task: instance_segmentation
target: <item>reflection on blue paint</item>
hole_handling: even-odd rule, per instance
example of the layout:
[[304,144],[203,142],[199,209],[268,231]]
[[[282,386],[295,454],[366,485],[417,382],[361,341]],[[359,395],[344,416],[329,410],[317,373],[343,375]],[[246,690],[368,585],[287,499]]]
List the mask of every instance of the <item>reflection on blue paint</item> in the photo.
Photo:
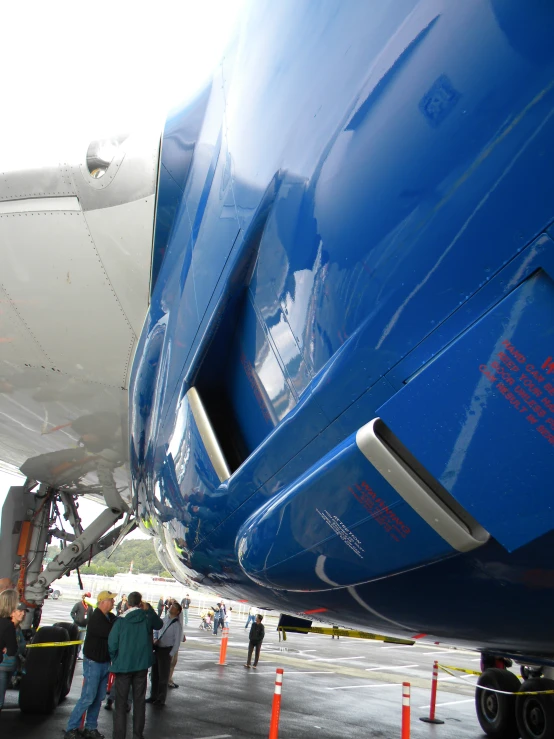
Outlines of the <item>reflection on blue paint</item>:
[[[554,6],[550,2],[524,3],[514,0],[443,3],[439,12],[431,0],[299,2],[254,0],[240,37],[216,74],[194,136],[179,141],[179,116],[173,118],[164,166],[176,185],[161,177],[168,198],[157,201],[165,251],[133,367],[131,423],[134,486],[140,493],[141,516],[169,549],[179,577],[287,611],[324,606],[339,620],[378,630],[408,628],[475,643],[552,654],[550,627],[540,613],[554,608],[554,526],[547,497],[554,452],[546,434],[533,431],[537,455],[519,430],[506,442],[507,397],[491,399],[473,372],[505,335],[504,308],[521,295],[539,301],[539,291],[524,292],[536,274],[554,276],[552,241],[542,234],[554,223],[554,46]],[[395,569],[389,547],[346,523],[346,503],[337,486],[356,484],[354,466],[343,465],[332,484],[323,472],[334,450],[381,411],[413,457],[411,464],[422,464],[497,538],[471,553],[453,555],[421,525],[419,551],[431,553],[425,562],[408,557]],[[200,435],[183,415],[182,399],[193,384],[205,403],[215,439],[233,462],[230,480],[218,481]],[[554,357],[551,308],[535,313],[529,303],[523,339]],[[371,570],[347,544],[342,524],[360,541]],[[518,461],[517,486],[505,477],[505,457]],[[542,609],[526,609],[524,626],[514,601],[540,601]],[[534,507],[515,516],[518,487]],[[303,480],[307,494],[276,505]],[[278,553],[284,555],[264,572],[260,558]],[[301,593],[326,580],[325,593]],[[271,523],[261,537],[263,517],[271,508]],[[248,520],[252,525],[247,536],[236,538]],[[329,550],[318,535],[330,531]]]

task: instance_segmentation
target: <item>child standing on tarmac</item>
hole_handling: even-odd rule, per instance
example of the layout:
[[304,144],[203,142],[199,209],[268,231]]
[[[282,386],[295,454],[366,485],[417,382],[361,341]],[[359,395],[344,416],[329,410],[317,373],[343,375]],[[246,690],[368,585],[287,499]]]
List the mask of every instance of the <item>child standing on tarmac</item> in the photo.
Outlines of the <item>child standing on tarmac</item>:
[[[256,622],[251,627],[249,634],[249,643],[247,663],[244,666],[249,669],[252,666],[256,670],[260,654],[262,644],[265,634],[265,629],[262,623],[263,617],[260,613],[256,617]],[[251,665],[252,654],[255,649],[255,655],[254,664]]]

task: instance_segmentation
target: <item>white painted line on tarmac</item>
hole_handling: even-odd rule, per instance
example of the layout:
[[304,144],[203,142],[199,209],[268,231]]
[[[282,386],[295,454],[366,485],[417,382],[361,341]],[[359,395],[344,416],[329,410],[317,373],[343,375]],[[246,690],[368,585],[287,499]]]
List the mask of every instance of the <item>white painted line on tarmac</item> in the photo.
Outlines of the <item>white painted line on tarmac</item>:
[[214,735],[207,737],[200,737],[196,739],[232,739],[232,735],[224,734],[226,735]]
[[[293,674],[305,674],[303,675],[310,674],[335,674],[335,672],[333,671],[301,671],[303,670],[293,671],[285,670],[284,674],[288,675]],[[270,673],[268,674],[272,674],[274,673]]]
[[377,688],[397,686],[401,686],[403,683],[381,683],[377,684],[359,685],[332,687],[325,688],[331,690],[341,690],[363,688]]
[[[473,698],[471,699],[467,699],[455,701],[441,703],[437,703],[435,707],[440,707],[459,704],[470,702],[472,703],[476,700]],[[427,709],[429,708],[429,703],[426,704],[422,706],[419,706],[418,710]]]
[[380,649],[389,649],[398,650],[409,649],[413,649],[411,646],[407,645],[402,645],[394,644],[396,645],[380,646]]
[[424,656],[439,654],[456,654],[456,650],[448,649],[446,650],[436,650],[428,652],[423,653],[419,653]]
[[366,658],[365,656],[358,656],[354,657],[331,658],[311,658],[310,661],[312,663],[316,661],[333,662],[339,661],[348,660],[367,659]]
[[404,669],[420,667],[418,664],[413,664],[409,665],[391,666],[386,665],[378,666],[379,667],[366,668],[365,667],[366,671],[393,670]]

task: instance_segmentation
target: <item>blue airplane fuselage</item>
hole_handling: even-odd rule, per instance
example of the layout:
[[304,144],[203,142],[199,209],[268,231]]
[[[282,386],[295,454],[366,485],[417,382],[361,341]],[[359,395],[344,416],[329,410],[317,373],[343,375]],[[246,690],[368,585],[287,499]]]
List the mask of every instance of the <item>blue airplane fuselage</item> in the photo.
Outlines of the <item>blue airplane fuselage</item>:
[[395,634],[425,634],[503,653],[554,660],[549,614],[554,608],[554,509],[551,486],[554,458],[554,242],[554,5],[544,1],[477,0],[455,3],[432,0],[283,2],[254,2],[210,86],[192,102],[169,116],[163,138],[157,200],[151,304],[134,362],[130,394],[131,460],[136,511],[143,525],[160,540],[167,566],[182,581],[208,584],[225,593],[290,613],[318,612],[325,620]]

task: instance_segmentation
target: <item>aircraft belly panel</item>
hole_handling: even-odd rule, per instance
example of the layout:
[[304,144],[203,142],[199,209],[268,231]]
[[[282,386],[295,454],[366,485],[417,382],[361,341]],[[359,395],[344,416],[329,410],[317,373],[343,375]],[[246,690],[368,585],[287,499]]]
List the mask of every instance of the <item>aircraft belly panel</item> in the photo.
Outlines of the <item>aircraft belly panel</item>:
[[360,451],[356,435],[352,435],[247,520],[237,536],[238,559],[245,573],[262,584],[289,590],[324,590],[335,587],[344,587],[398,573],[449,556],[455,552],[452,546],[433,530],[385,479]]
[[550,487],[554,457],[554,375],[554,284],[542,269],[530,277],[486,314],[447,349],[415,376],[406,386],[379,409],[380,416],[410,451],[471,515],[511,552],[554,528],[554,515]]

